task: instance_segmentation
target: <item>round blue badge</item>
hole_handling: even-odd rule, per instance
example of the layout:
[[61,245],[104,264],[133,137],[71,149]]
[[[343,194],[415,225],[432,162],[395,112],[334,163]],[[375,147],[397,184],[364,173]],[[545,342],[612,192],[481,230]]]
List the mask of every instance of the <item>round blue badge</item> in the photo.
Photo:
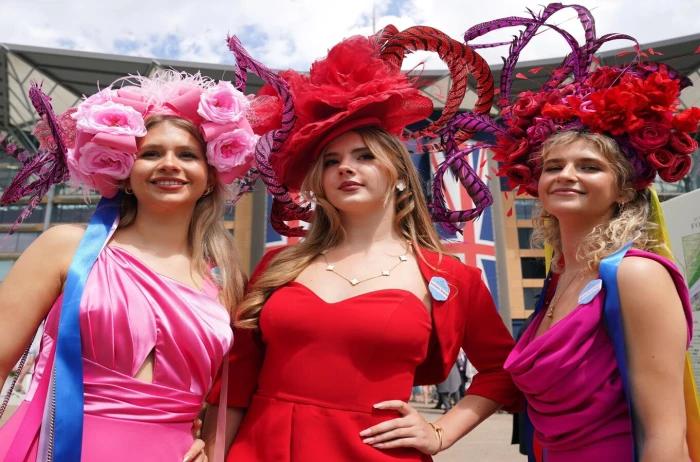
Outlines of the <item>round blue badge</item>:
[[601,290],[602,288],[602,279],[594,279],[587,284],[579,293],[578,304],[585,304],[590,303]]
[[439,301],[446,301],[450,293],[450,289],[447,281],[441,277],[435,276],[430,279],[428,287],[430,292],[433,299]]

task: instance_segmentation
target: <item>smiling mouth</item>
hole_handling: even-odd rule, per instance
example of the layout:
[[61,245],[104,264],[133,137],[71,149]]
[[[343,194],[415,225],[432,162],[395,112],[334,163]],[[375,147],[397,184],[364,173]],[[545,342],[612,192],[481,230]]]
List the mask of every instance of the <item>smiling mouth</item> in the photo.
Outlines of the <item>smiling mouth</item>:
[[550,192],[550,194],[564,193],[575,194],[585,194],[581,191],[579,191],[574,189],[564,188],[559,188],[561,189],[556,189]]
[[163,179],[161,180],[152,180],[151,183],[156,185],[159,186],[179,186],[187,184],[188,183],[182,180],[172,179]]

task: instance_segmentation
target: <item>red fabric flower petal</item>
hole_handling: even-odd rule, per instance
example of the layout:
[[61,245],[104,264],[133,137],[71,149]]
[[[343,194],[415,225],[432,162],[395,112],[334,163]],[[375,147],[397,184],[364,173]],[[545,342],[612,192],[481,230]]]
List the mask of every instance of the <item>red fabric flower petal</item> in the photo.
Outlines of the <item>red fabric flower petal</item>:
[[647,155],[647,160],[656,170],[665,169],[673,166],[676,157],[673,153],[668,150],[664,149],[659,149]]
[[697,150],[698,146],[698,142],[686,132],[675,132],[670,135],[669,145],[674,152],[681,154],[689,155],[693,153]]
[[669,167],[659,170],[659,175],[665,182],[677,182],[686,176],[689,172],[692,166],[692,161],[690,156],[676,156],[673,164]]

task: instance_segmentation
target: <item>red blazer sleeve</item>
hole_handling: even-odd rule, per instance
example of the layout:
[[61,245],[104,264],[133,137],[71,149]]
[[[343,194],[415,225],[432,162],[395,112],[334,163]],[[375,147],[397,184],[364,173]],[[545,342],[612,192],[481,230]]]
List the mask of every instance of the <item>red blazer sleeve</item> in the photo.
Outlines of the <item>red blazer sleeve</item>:
[[[234,341],[228,356],[228,365],[229,369],[227,403],[229,407],[248,407],[253,394],[257,387],[258,377],[264,357],[264,347],[258,329],[242,329],[234,328]],[[249,287],[265,271],[271,260],[281,249],[275,249],[265,254],[255,269],[249,281]],[[221,391],[221,376],[218,375],[206,400],[209,404],[218,405]]]
[[514,384],[509,373],[503,369],[503,365],[508,355],[514,346],[513,338],[503,322],[494,304],[490,293],[481,278],[478,270],[464,267],[466,273],[461,281],[471,281],[470,288],[463,291],[461,303],[467,308],[467,312],[462,347],[468,359],[478,371],[466,393],[481,396],[503,404],[504,409],[510,412],[519,412],[522,402],[522,396]]

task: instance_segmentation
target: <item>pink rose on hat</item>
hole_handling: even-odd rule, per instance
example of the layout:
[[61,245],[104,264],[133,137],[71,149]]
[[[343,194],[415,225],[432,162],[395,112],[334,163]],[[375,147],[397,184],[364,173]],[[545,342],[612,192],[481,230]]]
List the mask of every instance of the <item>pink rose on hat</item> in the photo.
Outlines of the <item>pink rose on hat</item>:
[[197,112],[202,117],[207,121],[219,124],[227,124],[239,121],[241,118],[245,118],[245,114],[250,104],[247,98],[229,82],[221,81],[218,84],[202,92]]
[[86,107],[81,106],[76,115],[77,125],[77,129],[89,133],[105,133],[115,135],[121,135],[141,137],[146,135],[146,130],[143,117],[138,111],[129,106],[111,101],[106,101],[100,104],[90,104]]
[[254,157],[253,152],[258,136],[253,134],[249,128],[239,128],[222,134],[207,144],[207,157],[208,163],[218,171],[220,180],[224,183],[230,183],[236,178],[242,176],[253,165]]
[[88,142],[79,148],[68,150],[68,162],[72,177],[80,183],[86,184],[107,198],[115,195],[118,189],[119,181],[128,178],[134,162],[134,155],[123,150],[101,145],[93,142]]

